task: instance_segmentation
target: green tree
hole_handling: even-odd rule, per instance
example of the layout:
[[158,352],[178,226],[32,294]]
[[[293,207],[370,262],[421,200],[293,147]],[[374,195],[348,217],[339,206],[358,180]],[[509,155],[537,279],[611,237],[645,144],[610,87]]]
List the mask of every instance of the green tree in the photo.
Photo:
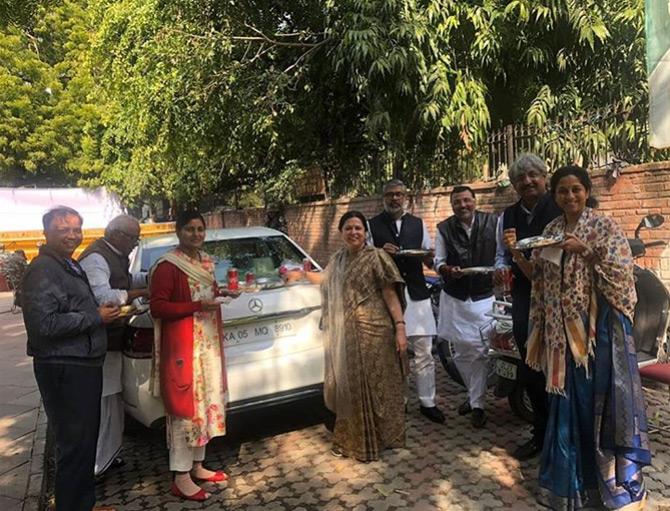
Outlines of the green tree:
[[39,7],[48,4],[48,0],[0,0],[0,27],[6,27],[11,25],[16,26],[30,26],[34,21]]
[[[237,189],[278,201],[290,199],[292,181],[307,169],[319,168],[326,175],[331,193],[374,191],[381,180],[395,173],[415,186],[438,185],[474,177],[486,160],[486,133],[501,124],[524,122],[546,133],[542,143],[560,158],[571,158],[605,139],[639,139],[639,121],[647,109],[642,0],[481,0],[473,3],[450,0],[274,0],[59,0],[50,9],[38,8],[29,29],[14,27],[0,32],[0,174],[6,181],[104,184],[118,191],[131,203],[152,195],[189,202],[214,193],[223,197]],[[609,129],[586,122],[578,133],[573,126],[555,128],[555,118],[581,116],[585,110],[601,108],[604,117],[612,106],[627,113],[621,124]],[[555,150],[556,140],[571,142]]]
[[65,0],[49,8],[39,8],[32,27],[8,26],[0,34],[0,178],[5,185],[55,185],[74,184],[84,176],[101,174],[98,144],[104,127],[102,121],[104,109],[95,96],[95,87],[87,62],[91,36],[86,2]]
[[[392,172],[420,185],[429,177],[433,185],[468,176],[453,162],[471,160],[480,166],[489,127],[522,120],[541,128],[552,118],[606,105],[644,103],[644,69],[641,62],[643,6],[641,0],[582,1],[530,0],[463,2],[444,0],[368,0],[260,2],[106,0],[99,7],[100,36],[96,49],[100,71],[110,85],[109,94],[120,109],[108,134],[112,179],[123,178],[137,195],[153,185],[169,195],[190,199],[209,192],[243,187],[285,193],[294,171],[317,166],[323,169],[334,192],[359,187]],[[591,136],[603,137],[596,128]]]

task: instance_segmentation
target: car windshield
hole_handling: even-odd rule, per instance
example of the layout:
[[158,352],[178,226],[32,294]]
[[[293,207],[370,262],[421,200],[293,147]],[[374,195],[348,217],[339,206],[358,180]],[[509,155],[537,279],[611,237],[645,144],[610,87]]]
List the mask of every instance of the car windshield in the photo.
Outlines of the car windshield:
[[[216,260],[215,273],[217,283],[225,285],[227,281],[227,273],[230,268],[237,268],[239,279],[243,282],[248,272],[253,272],[256,278],[266,278],[272,281],[279,281],[279,268],[283,265],[290,269],[300,267],[305,256],[301,251],[286,238],[282,236],[271,236],[220,240],[206,240],[202,249]],[[159,257],[169,250],[173,249],[174,245],[142,249],[141,257],[141,266],[144,271],[150,268]]]

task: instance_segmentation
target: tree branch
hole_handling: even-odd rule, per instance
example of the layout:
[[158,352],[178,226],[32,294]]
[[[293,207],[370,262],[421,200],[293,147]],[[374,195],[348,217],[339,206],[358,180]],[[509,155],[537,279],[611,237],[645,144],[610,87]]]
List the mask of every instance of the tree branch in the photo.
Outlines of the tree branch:
[[300,42],[302,43],[292,42],[284,42],[273,39],[266,36],[230,36],[229,38],[234,41],[252,41],[265,42],[270,44],[274,46],[286,47],[307,48],[312,48],[320,46],[324,44],[328,39],[325,39],[316,43]]
[[[274,34],[272,39],[260,30],[253,26],[245,23],[245,26],[257,34],[259,36],[231,36],[231,40],[261,40],[273,45],[288,47],[294,47],[313,48],[323,44],[326,39],[316,43],[302,42],[286,42],[277,40],[276,37],[292,37],[306,35],[306,34],[298,32],[299,33],[283,34]],[[318,34],[309,34],[310,36],[317,35],[323,35],[323,33]]]
[[[322,45],[330,39],[327,38],[317,42],[290,42],[280,41],[275,38],[282,37],[294,37],[307,34],[300,33],[282,34],[274,34],[271,38],[261,31],[251,25],[245,24],[247,27],[258,35],[254,36],[238,36],[234,35],[228,36],[224,36],[233,41],[242,41],[267,43],[274,46],[284,47],[305,48],[314,48]],[[207,40],[210,36],[206,35],[196,34],[173,28],[169,28],[170,32],[181,34],[196,39]],[[326,35],[322,32],[320,33],[309,34],[310,38],[312,36]],[[224,35],[219,32],[216,33],[219,35]]]

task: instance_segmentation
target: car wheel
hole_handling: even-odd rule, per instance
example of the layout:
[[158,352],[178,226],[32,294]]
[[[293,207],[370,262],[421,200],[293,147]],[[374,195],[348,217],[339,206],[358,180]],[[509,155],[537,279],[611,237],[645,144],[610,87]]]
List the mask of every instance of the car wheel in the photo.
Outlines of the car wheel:
[[508,400],[510,407],[515,415],[527,422],[532,424],[534,421],[534,414],[530,399],[525,389],[522,385],[517,384],[512,392],[508,396]]

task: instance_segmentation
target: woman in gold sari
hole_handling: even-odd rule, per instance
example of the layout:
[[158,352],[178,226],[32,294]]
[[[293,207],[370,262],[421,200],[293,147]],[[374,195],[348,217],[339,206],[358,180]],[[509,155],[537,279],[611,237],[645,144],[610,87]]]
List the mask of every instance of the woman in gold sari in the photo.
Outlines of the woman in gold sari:
[[[312,282],[321,284],[323,319],[326,333],[325,352],[324,398],[327,407],[336,414],[332,454],[349,456],[362,461],[377,460],[382,449],[401,447],[405,445],[404,363],[407,345],[401,298],[404,283],[392,259],[382,250],[366,245],[367,223],[363,213],[350,210],[341,217],[338,228],[342,236],[344,247],[332,255],[324,273],[308,272],[304,275]],[[295,271],[288,278],[293,279],[299,276]]]

